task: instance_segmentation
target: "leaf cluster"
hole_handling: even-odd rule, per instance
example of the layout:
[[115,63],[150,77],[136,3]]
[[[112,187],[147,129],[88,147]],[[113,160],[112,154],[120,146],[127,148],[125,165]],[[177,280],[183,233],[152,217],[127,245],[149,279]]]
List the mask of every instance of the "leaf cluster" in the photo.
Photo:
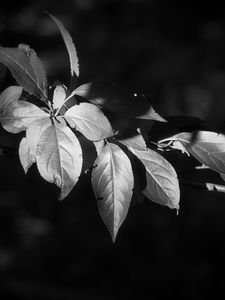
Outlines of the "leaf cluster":
[[[60,31],[69,55],[71,80],[68,87],[61,83],[49,84],[44,66],[34,50],[27,45],[21,44],[15,48],[0,47],[0,61],[11,73],[17,82],[18,86],[10,86],[0,94],[0,121],[3,128],[12,133],[26,132],[19,145],[19,158],[25,172],[35,163],[41,176],[48,182],[56,184],[60,189],[59,199],[64,199],[71,191],[78,181],[82,172],[89,170],[91,174],[91,181],[100,214],[114,242],[120,227],[126,218],[132,198],[139,192],[152,201],[179,211],[180,190],[177,174],[170,162],[161,155],[159,150],[179,150],[193,156],[200,162],[225,177],[225,160],[224,156],[225,136],[214,132],[200,131],[194,136],[192,132],[182,132],[160,141],[155,142],[151,141],[151,128],[156,123],[168,122],[154,110],[148,97],[139,93],[123,91],[116,85],[102,82],[90,82],[78,86],[79,66],[76,48],[69,33],[58,19],[50,15]],[[88,141],[94,145],[95,158],[92,163],[87,166],[84,161],[84,145]],[[141,179],[136,176],[137,165],[141,168],[142,175]],[[32,97],[36,98],[38,106],[31,101]]]

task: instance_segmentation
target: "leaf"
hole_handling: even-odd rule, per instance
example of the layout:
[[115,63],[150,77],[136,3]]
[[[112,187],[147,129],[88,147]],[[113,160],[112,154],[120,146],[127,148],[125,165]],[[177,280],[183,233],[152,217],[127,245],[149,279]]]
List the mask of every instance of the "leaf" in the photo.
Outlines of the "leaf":
[[81,103],[81,104],[73,106],[67,110],[64,116],[66,120],[72,128],[74,128],[79,131],[88,139],[93,141],[97,141],[111,136],[114,134],[111,126],[108,120],[101,110],[93,104],[87,103]]
[[192,133],[188,132],[179,133],[172,138],[173,140],[177,140],[182,143],[182,144],[190,154],[194,156],[198,161],[207,166],[213,170],[220,173],[225,173],[225,135],[213,132],[207,131],[198,131],[194,137]]
[[135,93],[126,90],[117,85],[104,82],[92,82],[79,86],[72,94],[78,95],[82,97],[88,101],[102,108],[118,114],[123,115],[129,117],[135,117],[140,119],[160,121],[161,122],[166,122],[166,120],[156,113],[152,107],[150,100],[144,95],[139,93]]
[[1,63],[0,64],[0,83],[1,85],[4,80],[7,72],[7,69],[5,65]]
[[30,160],[34,161],[35,163],[36,159],[36,153],[38,144],[40,137],[45,130],[50,126],[52,125],[51,120],[49,116],[46,117],[40,118],[39,118],[33,121],[27,129],[26,132],[26,137],[27,143],[29,146],[29,152]]
[[12,101],[7,105],[5,105],[3,109],[0,113],[0,121],[2,125],[3,128],[9,132],[14,133],[18,133],[25,130],[29,127],[32,122],[40,118],[45,118],[50,116],[45,112],[35,105],[31,103],[23,101],[16,101],[12,102]]
[[12,48],[0,47],[0,60],[11,72],[18,84],[21,86],[29,93],[36,96],[45,102],[47,99],[47,92],[46,88],[47,84],[47,80],[45,70],[41,62],[37,56],[35,51],[28,46],[22,44],[17,48]]
[[127,214],[132,196],[134,184],[134,180],[130,161],[126,154],[120,149],[120,147],[114,144],[109,143],[106,144],[101,153],[95,162],[96,167],[92,170],[92,182],[94,193],[96,197],[100,214],[112,237],[113,241],[115,241],[119,228],[125,219]]
[[143,191],[144,195],[152,201],[162,205],[167,206],[171,208],[179,209],[179,204],[180,194],[179,185],[176,172],[175,170],[169,162],[156,152],[149,149],[146,151],[131,150],[138,158],[143,164],[146,170],[146,176],[147,184],[145,190]]
[[57,85],[55,88],[53,96],[53,108],[56,109],[62,106],[64,103],[66,96],[66,89],[64,85]]
[[[53,20],[55,22],[59,29],[65,44],[69,55],[70,64],[71,74],[71,84],[72,86],[72,80],[77,78],[78,76],[79,78],[79,63],[76,49],[73,41],[69,33],[65,28],[61,22],[55,17],[50,14],[49,15]],[[73,87],[69,87],[71,88]]]
[[59,199],[64,199],[70,192],[77,182],[79,178],[81,172],[82,166],[82,152],[81,147],[78,140],[72,131],[64,124],[59,123],[54,120],[54,124],[50,125],[43,131],[41,135],[37,146],[36,155],[37,166],[41,176],[49,182],[55,183],[61,190],[61,195],[60,193]]
[[103,140],[98,140],[100,141],[95,141],[93,142],[96,150],[97,155],[98,157],[101,153],[105,145],[105,141]]
[[7,88],[0,94],[0,111],[3,111],[6,107],[7,106],[11,103],[17,101],[20,97],[22,93],[23,88],[19,86],[11,86]]
[[141,135],[136,132],[135,135],[126,137],[127,138],[121,138],[118,136],[115,137],[119,140],[119,142],[123,144],[127,147],[133,149],[143,151],[147,150],[147,147],[145,141]]
[[19,145],[19,155],[20,161],[24,170],[25,174],[26,174],[31,165],[34,163],[31,156],[30,155],[30,148],[27,142],[27,139],[23,137]]

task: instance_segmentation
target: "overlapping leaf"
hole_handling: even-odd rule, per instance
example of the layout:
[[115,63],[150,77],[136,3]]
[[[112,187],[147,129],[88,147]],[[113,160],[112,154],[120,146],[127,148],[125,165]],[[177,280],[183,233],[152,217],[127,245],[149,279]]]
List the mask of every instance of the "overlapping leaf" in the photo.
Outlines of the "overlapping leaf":
[[17,133],[26,130],[33,121],[44,117],[45,119],[49,115],[38,107],[30,103],[23,101],[9,101],[9,104],[2,107],[2,111],[0,113],[0,121],[4,129],[12,133]]
[[198,161],[207,166],[213,170],[220,173],[225,173],[225,135],[213,132],[207,131],[198,131],[194,138],[192,133],[188,132],[180,133],[171,138],[174,140],[178,140],[186,149],[189,153],[195,157]]
[[12,48],[0,47],[0,61],[9,69],[19,85],[21,86],[29,93],[36,96],[45,102],[47,99],[47,92],[46,88],[47,84],[47,80],[45,70],[41,62],[37,56],[35,51],[28,46],[22,44],[17,48]]
[[31,155],[30,154],[30,147],[28,143],[26,138],[22,138],[22,139],[19,145],[19,155],[20,161],[24,170],[25,174],[26,174],[28,170],[34,162]]
[[95,162],[96,167],[92,170],[92,182],[93,188],[97,201],[100,214],[112,237],[113,241],[114,241],[121,225],[125,219],[127,214],[132,196],[132,192],[134,184],[134,180],[130,161],[126,154],[120,149],[120,147],[114,144],[108,143],[105,146]]
[[108,120],[101,110],[93,104],[87,103],[80,103],[82,104],[72,106],[71,108],[67,110],[65,114],[65,118],[71,127],[76,129],[76,130],[81,132],[86,138],[93,141],[97,141],[111,136],[114,134],[111,126]]
[[104,82],[91,82],[80,86],[72,93],[82,97],[92,103],[99,106],[104,109],[106,109],[115,113],[129,117],[135,117],[140,119],[160,121],[161,122],[166,122],[166,120],[156,113],[153,108],[150,101],[145,95],[138,93],[132,93],[121,88],[116,85],[114,85]]
[[124,138],[118,136],[118,140],[127,147],[136,150],[143,151],[147,150],[147,147],[144,139],[141,135],[136,132],[135,134]]
[[19,86],[11,86],[7,88],[0,94],[0,111],[1,111],[5,110],[8,105],[18,100],[20,97],[22,93],[23,88]]
[[82,151],[78,140],[72,131],[64,124],[56,122],[46,128],[42,133],[38,142],[36,153],[37,166],[40,173],[43,178],[48,181],[56,184],[61,190],[60,199],[62,199],[66,197],[78,181],[81,172],[82,166]]

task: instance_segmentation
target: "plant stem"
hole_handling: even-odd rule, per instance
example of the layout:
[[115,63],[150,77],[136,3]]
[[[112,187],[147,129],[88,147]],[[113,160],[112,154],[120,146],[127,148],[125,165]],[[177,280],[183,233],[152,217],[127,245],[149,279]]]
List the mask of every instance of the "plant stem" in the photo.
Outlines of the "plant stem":
[[212,192],[218,192],[225,193],[225,186],[223,185],[216,184],[212,183],[198,183],[184,180],[180,180],[180,184],[186,186],[202,189]]

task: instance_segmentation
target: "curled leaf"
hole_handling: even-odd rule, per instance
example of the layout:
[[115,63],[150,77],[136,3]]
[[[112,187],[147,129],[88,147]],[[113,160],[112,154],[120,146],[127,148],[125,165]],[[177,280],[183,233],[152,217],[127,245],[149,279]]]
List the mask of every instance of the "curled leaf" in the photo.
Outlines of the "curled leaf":
[[171,138],[176,141],[178,141],[182,144],[189,153],[195,157],[198,161],[207,166],[213,170],[219,173],[225,173],[225,135],[214,132],[206,131],[198,131],[194,136],[193,133],[187,132],[180,133]]
[[26,174],[28,170],[33,163],[34,162],[30,154],[30,148],[26,138],[23,138],[20,143],[19,146],[19,155],[20,161],[24,170],[24,171]]

